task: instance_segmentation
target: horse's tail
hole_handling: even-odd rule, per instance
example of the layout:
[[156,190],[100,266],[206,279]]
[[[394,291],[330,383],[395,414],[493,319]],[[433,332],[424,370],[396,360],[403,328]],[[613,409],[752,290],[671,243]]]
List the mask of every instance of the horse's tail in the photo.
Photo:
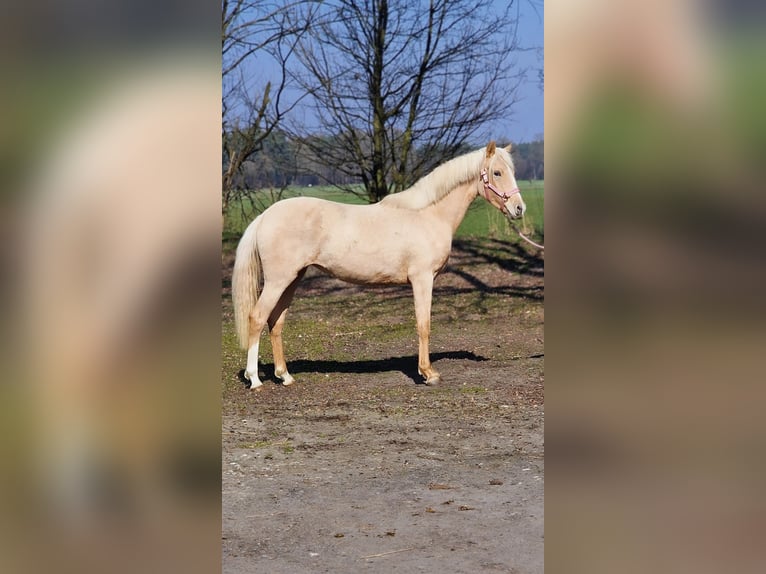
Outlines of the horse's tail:
[[242,348],[247,349],[249,344],[249,317],[258,299],[261,270],[261,264],[256,239],[256,234],[260,216],[247,227],[241,238],[237,248],[232,280],[232,293],[235,321],[239,342]]

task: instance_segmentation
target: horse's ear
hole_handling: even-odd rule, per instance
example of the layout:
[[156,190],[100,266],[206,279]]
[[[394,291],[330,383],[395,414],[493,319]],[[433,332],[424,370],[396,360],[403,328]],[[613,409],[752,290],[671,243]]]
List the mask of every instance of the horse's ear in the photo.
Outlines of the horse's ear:
[[494,140],[490,141],[486,148],[486,157],[488,158],[492,157],[495,153],[496,149],[496,144]]
[[510,143],[503,149],[508,152],[510,153],[512,149],[512,144]]

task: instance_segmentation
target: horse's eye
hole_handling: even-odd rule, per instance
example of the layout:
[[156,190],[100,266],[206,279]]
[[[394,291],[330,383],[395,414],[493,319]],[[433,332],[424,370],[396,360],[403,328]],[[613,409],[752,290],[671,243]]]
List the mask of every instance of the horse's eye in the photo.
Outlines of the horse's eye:
[[493,175],[495,176],[493,177],[499,177],[501,176],[501,172],[497,171],[495,171]]

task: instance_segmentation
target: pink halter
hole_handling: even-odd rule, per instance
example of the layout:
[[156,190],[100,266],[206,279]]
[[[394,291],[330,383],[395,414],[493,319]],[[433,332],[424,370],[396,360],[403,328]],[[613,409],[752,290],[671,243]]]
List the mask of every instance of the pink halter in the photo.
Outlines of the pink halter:
[[[508,200],[512,195],[520,193],[520,189],[517,187],[513,189],[509,192],[500,192],[489,180],[488,174],[485,168],[480,173],[482,179],[485,191],[488,189],[503,200],[504,202]],[[485,199],[487,199],[485,194]]]

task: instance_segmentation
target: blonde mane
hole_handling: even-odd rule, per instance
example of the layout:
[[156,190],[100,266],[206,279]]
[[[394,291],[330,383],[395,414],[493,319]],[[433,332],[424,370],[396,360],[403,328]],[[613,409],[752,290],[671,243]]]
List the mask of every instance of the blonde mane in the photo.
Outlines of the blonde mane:
[[[422,209],[440,200],[459,185],[478,177],[487,148],[482,148],[445,162],[404,191],[386,196],[380,203],[388,206],[414,210]],[[513,165],[510,153],[504,149],[497,147],[493,161],[499,154],[512,170]]]

